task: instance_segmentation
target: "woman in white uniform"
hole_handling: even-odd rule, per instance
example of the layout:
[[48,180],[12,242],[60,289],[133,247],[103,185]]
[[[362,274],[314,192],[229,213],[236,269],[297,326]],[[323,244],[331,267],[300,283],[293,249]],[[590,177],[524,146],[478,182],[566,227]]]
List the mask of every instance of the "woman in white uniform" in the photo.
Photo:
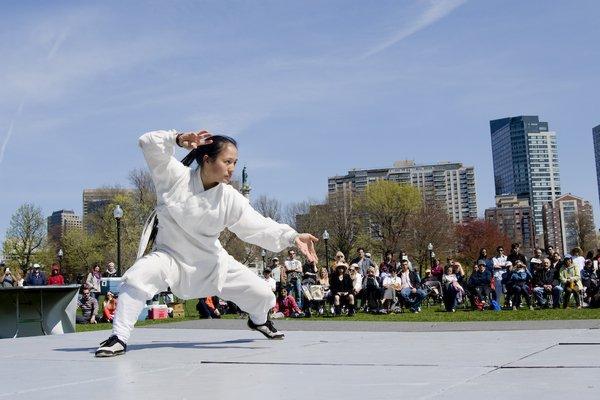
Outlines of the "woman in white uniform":
[[[299,234],[289,226],[264,217],[252,208],[247,199],[229,184],[237,162],[238,154],[236,141],[226,136],[213,136],[204,130],[198,133],[179,133],[173,130],[149,132],[140,137],[139,142],[152,175],[157,195],[158,230],[152,252],[138,259],[124,275],[111,335],[96,352],[97,357],[109,357],[125,353],[128,339],[136,321],[147,300],[170,287],[174,294],[183,299],[217,296],[235,303],[249,315],[248,326],[271,339],[282,339],[284,335],[276,329],[268,318],[269,311],[275,304],[275,297],[266,282],[228,254],[217,239],[225,227],[247,242],[277,253],[294,244],[311,261],[317,261],[314,244],[318,239],[307,233]],[[181,163],[173,157],[175,145],[191,150]],[[194,161],[198,163],[197,169],[188,167]]]

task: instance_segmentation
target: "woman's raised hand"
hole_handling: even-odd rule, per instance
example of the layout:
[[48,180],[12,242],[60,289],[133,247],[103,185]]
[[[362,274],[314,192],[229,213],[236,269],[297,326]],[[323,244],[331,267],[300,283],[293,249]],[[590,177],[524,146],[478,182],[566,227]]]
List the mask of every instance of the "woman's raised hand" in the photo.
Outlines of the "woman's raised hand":
[[183,133],[179,135],[177,141],[178,145],[188,150],[192,150],[200,146],[205,145],[211,144],[212,142],[211,138],[212,134],[207,131],[203,130],[202,131],[196,132]]
[[310,234],[306,233],[302,233],[296,238],[295,243],[298,249],[306,256],[309,261],[317,263],[318,259],[317,257],[314,243],[318,242],[318,239],[314,236]]

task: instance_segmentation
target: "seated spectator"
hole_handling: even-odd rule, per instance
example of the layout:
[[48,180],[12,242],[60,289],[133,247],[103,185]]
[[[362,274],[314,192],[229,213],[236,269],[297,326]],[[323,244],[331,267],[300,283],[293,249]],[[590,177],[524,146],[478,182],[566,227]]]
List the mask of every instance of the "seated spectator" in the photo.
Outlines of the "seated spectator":
[[16,281],[13,276],[11,270],[7,266],[4,270],[2,282],[1,281],[0,287],[11,287],[16,286]]
[[[532,283],[533,283],[533,292],[539,306],[543,308],[553,307],[554,308],[559,308],[560,304],[560,298],[563,291],[559,278],[558,271],[553,268],[549,258],[544,258],[542,261],[542,267],[534,271]],[[552,305],[548,304],[547,295],[552,295]]]
[[41,270],[41,264],[35,263],[31,272],[27,276],[24,283],[25,286],[42,286],[47,284],[47,280],[45,274]]
[[363,279],[363,286],[365,306],[365,312],[379,312],[380,309],[381,293],[379,281],[377,278],[375,268],[370,266],[367,270],[367,275]]
[[106,271],[102,274],[102,277],[109,278],[119,277],[118,276],[118,272],[115,266],[114,262],[108,262]]
[[303,264],[302,268],[303,272],[302,279],[303,284],[306,281],[311,280],[313,284],[315,284],[317,280],[317,267],[315,262],[313,261],[307,261],[307,262]]
[[103,318],[105,322],[113,322],[114,315],[116,311],[117,303],[117,299],[113,293],[108,291],[103,302]]
[[329,276],[327,268],[323,267],[319,269],[319,270],[317,278],[317,284],[322,286],[325,293],[325,298],[329,298],[331,294],[330,289],[330,283]]
[[332,270],[335,270],[335,266],[340,263],[346,263],[345,257],[343,253],[341,251],[337,251],[334,257]]
[[62,274],[60,272],[60,266],[58,263],[54,263],[51,267],[51,274],[49,278],[48,279],[48,285],[64,285],[64,278]]
[[[469,295],[473,308],[483,309],[485,303],[490,301],[491,283],[492,276],[490,271],[487,267],[487,262],[483,259],[478,260],[478,261],[474,271],[471,275],[468,281]],[[476,307],[477,304],[481,304],[481,306]]]
[[78,302],[78,308],[80,308],[82,312],[82,315],[76,315],[76,323],[83,324],[97,324],[96,317],[99,307],[98,302],[95,297],[90,294],[90,290],[88,287],[84,287],[82,292],[82,296]]
[[432,270],[428,269],[425,272],[425,277],[423,280],[423,285],[428,287],[431,291],[436,299],[442,301],[442,289],[441,280],[437,278],[438,277],[433,275]]
[[267,267],[263,271],[263,278],[267,283],[274,294],[276,291],[276,282],[272,275],[271,269]]
[[521,296],[525,297],[526,302],[529,308],[533,310],[528,285],[532,278],[531,274],[527,268],[526,264],[519,260],[516,260],[515,271],[510,276],[510,281],[512,284],[512,309],[517,310],[521,304]]
[[501,283],[504,288],[505,297],[504,298],[504,306],[508,308],[512,307],[512,299],[514,291],[513,290],[514,283],[511,281],[511,277],[514,271],[514,267],[511,261],[505,261],[505,272],[502,273]]
[[420,312],[420,306],[423,299],[427,296],[427,292],[421,288],[421,283],[420,278],[416,270],[411,271],[409,268],[409,264],[408,260],[403,258],[401,261],[401,274],[400,272],[401,286],[400,295],[404,305],[408,306],[412,313],[416,313]]
[[583,296],[583,301],[589,304],[593,296],[597,294],[599,290],[599,281],[598,277],[597,272],[594,271],[594,267],[593,263],[591,259],[586,259],[584,267],[581,273],[581,281],[584,289]]
[[276,303],[274,308],[272,317],[275,318],[290,317],[294,318],[303,317],[304,314],[299,307],[296,302],[293,296],[289,295],[287,290],[285,288],[281,288],[276,299]]
[[383,300],[383,306],[387,311],[391,310],[392,306],[396,304],[397,299],[400,295],[400,291],[402,288],[402,283],[401,278],[397,274],[397,272],[394,268],[389,276],[386,276],[383,280],[382,285],[384,289]]
[[458,282],[457,276],[454,273],[452,265],[447,265],[445,273],[442,279],[442,283],[444,286],[443,294],[444,298],[444,303],[446,311],[451,312],[455,312],[458,303],[462,302],[462,298],[464,294],[464,290]]
[[344,302],[348,304],[348,315],[353,316],[355,312],[354,305],[354,297],[352,293],[353,289],[353,284],[352,280],[346,272],[348,267],[345,263],[341,263],[336,266],[335,273],[330,280],[330,285],[331,295],[333,296],[334,304],[334,309],[335,315],[341,315],[341,303]]
[[581,309],[581,294],[583,287],[581,280],[579,268],[574,265],[572,257],[569,255],[564,256],[563,264],[559,273],[560,280],[563,287],[564,294],[563,303],[563,308],[568,308],[571,295],[575,296],[576,307]]
[[[219,302],[217,296],[210,296],[212,297],[199,298],[197,303],[196,308],[199,314],[199,319],[217,319],[221,318],[221,313],[218,308]],[[239,310],[234,310],[233,314],[234,313]]]
[[349,275],[352,280],[353,284],[353,289],[352,293],[355,299],[356,304],[360,298],[361,299],[363,294],[362,291],[362,284],[363,278],[358,269],[358,264],[352,264],[349,269]]
[[458,261],[452,260],[451,259],[451,264],[453,268],[453,272],[456,276],[458,282],[462,287],[466,282],[465,283],[466,274],[462,265]]

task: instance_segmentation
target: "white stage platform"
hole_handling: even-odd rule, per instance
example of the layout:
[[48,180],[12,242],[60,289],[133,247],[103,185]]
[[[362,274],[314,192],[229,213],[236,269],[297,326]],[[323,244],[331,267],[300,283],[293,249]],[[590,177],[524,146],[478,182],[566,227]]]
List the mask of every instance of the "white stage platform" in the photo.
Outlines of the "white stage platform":
[[[92,356],[99,342],[108,336],[108,331],[0,340],[0,375],[3,382],[0,399],[145,399],[237,399],[303,399],[345,400],[358,399],[516,399],[537,397],[547,399],[597,399],[600,393],[600,329],[588,329],[436,332],[354,332],[332,331],[335,324],[327,321],[321,331],[290,331],[284,341],[269,341],[251,330],[141,328],[135,330],[125,356],[98,360]],[[238,320],[241,327],[246,321]]]

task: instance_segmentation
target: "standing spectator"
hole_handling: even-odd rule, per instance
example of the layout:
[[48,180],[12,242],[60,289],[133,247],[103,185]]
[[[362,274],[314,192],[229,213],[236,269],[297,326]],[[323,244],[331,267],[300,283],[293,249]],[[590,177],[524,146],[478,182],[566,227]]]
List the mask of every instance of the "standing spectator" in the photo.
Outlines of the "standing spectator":
[[47,284],[47,279],[45,275],[41,270],[41,264],[35,263],[31,272],[27,276],[24,283],[25,286],[42,286]]
[[365,312],[378,312],[380,308],[381,294],[380,285],[376,275],[375,267],[369,267],[367,271],[367,275],[363,279],[363,286],[365,306]]
[[580,247],[576,247],[571,250],[572,261],[575,266],[579,270],[580,274],[585,265],[585,259],[582,255],[582,251]]
[[545,251],[548,258],[551,259],[555,252],[554,247],[551,245],[550,245],[546,247]]
[[544,258],[542,261],[542,267],[533,272],[533,292],[540,307],[545,308],[550,306],[544,296],[551,294],[552,296],[552,308],[559,308],[560,304],[560,299],[563,289],[560,283],[558,272],[559,271],[552,267],[550,259]]
[[275,306],[273,310],[273,318],[291,317],[294,318],[303,317],[304,315],[300,308],[296,302],[293,296],[289,295],[285,288],[281,288],[278,293]]
[[385,252],[385,256],[379,267],[380,274],[385,271],[387,273],[391,273],[393,269],[394,270],[397,270],[397,266],[395,262],[393,260],[393,255],[392,251],[389,250]]
[[494,272],[493,271],[494,285],[494,289],[495,299],[498,304],[502,304],[501,301],[501,296],[504,290],[502,282],[502,277],[506,270],[507,257],[504,252],[504,248],[502,246],[498,246],[496,250],[496,256],[492,259]]
[[83,288],[81,299],[78,302],[78,306],[82,311],[82,315],[76,315],[76,323],[83,324],[97,324],[96,317],[99,307],[98,302],[94,296],[90,294],[90,289],[86,287]]
[[435,258],[433,267],[431,269],[431,275],[440,282],[441,282],[442,278],[444,274],[444,269],[439,259]]
[[560,271],[560,267],[561,268],[563,263],[560,255],[558,252],[554,252],[550,259],[552,267],[553,268],[557,271]]
[[263,270],[263,278],[268,284],[270,288],[273,292],[274,294],[276,291],[276,282],[274,278],[272,276],[271,271],[268,267]]
[[277,291],[282,287],[285,287],[287,283],[287,278],[285,270],[279,263],[278,257],[273,257],[271,260],[271,270],[272,276],[276,283]]
[[[10,268],[6,267],[4,270],[2,282],[1,281],[0,287],[11,287],[16,286],[16,282],[13,276],[12,275]],[[4,265],[4,263],[1,264]]]
[[355,312],[354,307],[354,297],[352,293],[353,289],[353,284],[352,280],[346,272],[348,267],[345,263],[341,263],[336,266],[335,275],[330,278],[330,288],[334,301],[334,307],[335,315],[341,315],[341,306],[342,300],[348,304],[348,315],[353,316]]
[[91,295],[98,301],[101,291],[101,279],[100,266],[96,264],[92,268],[88,274],[86,279],[86,283],[90,290]]
[[102,277],[109,278],[119,277],[118,276],[118,272],[115,266],[114,262],[110,261],[112,262],[108,262],[106,271],[102,274]]
[[493,273],[493,259],[489,256],[486,248],[481,248],[478,256],[477,260],[484,260],[486,269],[490,272],[490,275],[494,274]]
[[400,276],[401,280],[401,287],[400,294],[404,304],[408,306],[413,313],[417,313],[420,312],[420,306],[423,299],[427,296],[427,292],[419,287],[421,286],[420,278],[417,271],[411,271],[409,268],[409,261],[406,259],[401,259],[401,272]]
[[442,283],[444,286],[444,303],[446,311],[451,312],[455,312],[458,303],[462,301],[462,298],[464,294],[464,290],[458,282],[457,276],[454,272],[452,265],[447,265],[445,273],[442,279]]
[[288,252],[288,257],[284,262],[287,279],[287,292],[295,298],[299,306],[302,307],[302,293],[301,284],[303,271],[301,262],[295,258],[296,254],[294,250],[290,249]]
[[530,293],[529,294],[528,284],[531,280],[532,276],[525,264],[521,261],[517,260],[515,267],[515,271],[510,275],[510,280],[512,284],[512,290],[513,296],[512,309],[516,310],[520,307],[521,301],[521,296],[525,297],[526,302],[529,308],[533,310]]
[[413,271],[413,267],[412,263],[409,259],[407,254],[404,250],[400,250],[399,253],[399,263],[401,264],[403,260],[406,260],[408,263],[409,270]]
[[511,262],[513,266],[517,266],[516,261],[521,261],[524,265],[528,265],[527,260],[525,256],[521,253],[520,252],[520,243],[513,243],[511,246],[511,252],[507,257],[507,261]]
[[64,285],[64,278],[60,271],[60,265],[57,263],[53,263],[51,267],[51,274],[49,278],[48,279],[48,285]]
[[313,261],[307,261],[303,264],[302,269],[302,279],[303,285],[305,281],[312,281],[312,284],[315,284],[317,281],[317,267],[315,262]]
[[358,264],[359,268],[359,272],[360,272],[362,276],[366,276],[368,267],[372,266],[377,269],[377,267],[371,259],[370,257],[367,257],[365,252],[363,248],[362,247],[358,249],[358,257],[355,258],[352,262],[352,264]]
[[468,285],[469,287],[471,304],[475,307],[478,302],[484,303],[490,299],[491,283],[491,279],[492,279],[490,271],[486,268],[486,260],[480,259],[478,261],[474,271],[471,275],[468,281]]
[[575,296],[576,307],[581,309],[581,294],[583,287],[581,281],[579,269],[574,265],[572,257],[573,256],[567,255],[564,258],[562,266],[559,273],[561,283],[563,286],[564,293],[563,304],[563,308],[568,308],[571,295]]
[[103,302],[103,317],[104,321],[112,323],[116,309],[117,304],[117,300],[114,294],[109,291],[106,296]]
[[505,288],[505,292],[504,307],[512,307],[512,299],[514,291],[513,290],[514,283],[511,279],[511,277],[514,272],[513,264],[509,261],[506,261],[506,270],[502,276],[502,284]]

